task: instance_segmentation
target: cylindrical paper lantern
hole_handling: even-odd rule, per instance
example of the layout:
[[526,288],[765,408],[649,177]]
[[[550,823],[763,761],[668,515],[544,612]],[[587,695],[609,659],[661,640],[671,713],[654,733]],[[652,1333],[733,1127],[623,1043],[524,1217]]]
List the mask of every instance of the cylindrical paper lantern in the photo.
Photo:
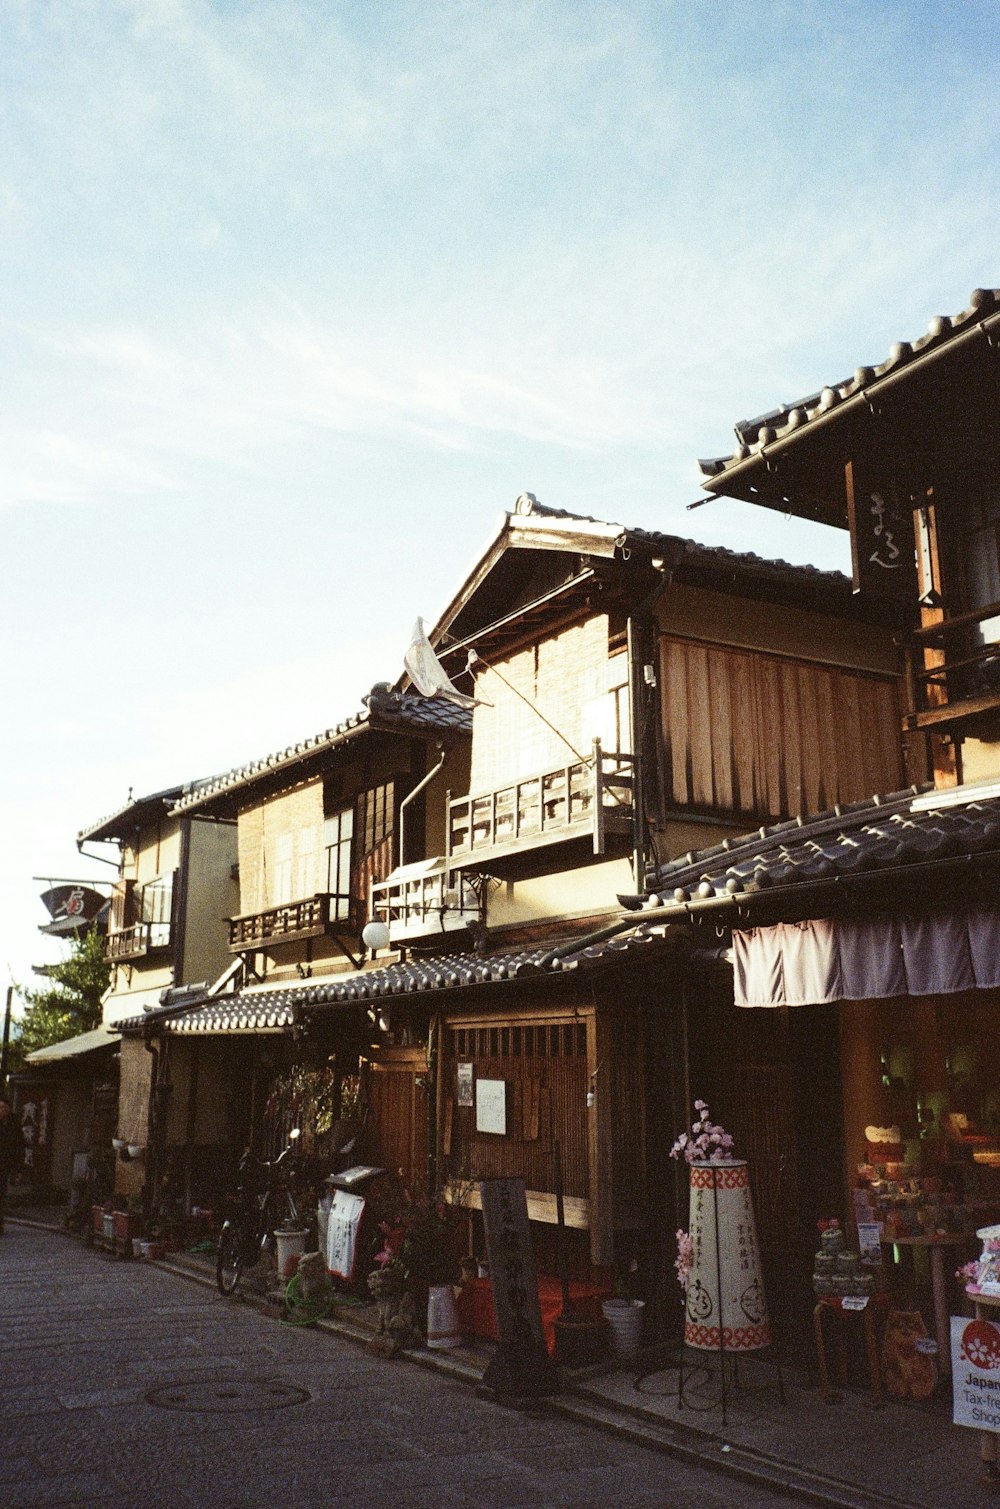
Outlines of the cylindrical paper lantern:
[[747,1164],[745,1160],[729,1159],[723,1161],[694,1163],[690,1167],[690,1235],[692,1243],[692,1260],[686,1298],[685,1343],[704,1350],[749,1351],[768,1347],[770,1338]]

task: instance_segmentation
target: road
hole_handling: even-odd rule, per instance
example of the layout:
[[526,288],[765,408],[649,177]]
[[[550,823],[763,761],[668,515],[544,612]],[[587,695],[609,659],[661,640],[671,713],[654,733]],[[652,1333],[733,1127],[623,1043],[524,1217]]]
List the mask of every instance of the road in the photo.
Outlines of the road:
[[0,1242],[0,1502],[4,1509],[53,1509],[65,1505],[112,1509],[178,1509],[188,1505],[230,1509],[367,1509],[371,1506],[497,1509],[521,1505],[646,1509],[762,1509],[791,1502],[550,1414],[526,1414],[477,1397],[469,1387],[403,1361],[385,1361],[326,1333],[289,1327],[184,1279],[141,1263],[120,1263],[64,1237],[8,1223]]

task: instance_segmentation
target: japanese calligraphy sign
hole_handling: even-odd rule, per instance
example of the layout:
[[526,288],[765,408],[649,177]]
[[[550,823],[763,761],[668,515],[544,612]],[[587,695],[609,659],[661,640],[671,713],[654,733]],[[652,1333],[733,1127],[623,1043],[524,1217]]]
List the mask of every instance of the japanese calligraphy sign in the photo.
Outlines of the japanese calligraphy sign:
[[846,468],[847,500],[852,549],[853,591],[869,596],[914,602],[917,594],[915,545],[912,505],[905,491],[890,480],[868,472],[860,463],[848,462]]
[[480,1187],[499,1343],[520,1352],[537,1350],[545,1356],[533,1246],[528,1216],[524,1180],[520,1178],[495,1178],[481,1181]]
[[690,1229],[692,1257],[686,1300],[685,1343],[699,1349],[745,1351],[760,1349],[771,1344],[761,1273],[758,1244],[747,1165],[742,1159],[692,1164],[690,1170]]

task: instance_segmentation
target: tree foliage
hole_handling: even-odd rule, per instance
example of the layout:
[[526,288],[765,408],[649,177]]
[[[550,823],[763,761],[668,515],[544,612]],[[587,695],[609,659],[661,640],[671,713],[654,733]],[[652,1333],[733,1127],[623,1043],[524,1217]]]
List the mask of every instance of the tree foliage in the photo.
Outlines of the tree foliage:
[[13,1024],[11,1068],[17,1067],[29,1053],[91,1030],[100,1024],[102,1016],[101,1002],[110,982],[110,968],[104,956],[103,939],[95,928],[77,935],[66,958],[48,968],[44,985],[37,987],[16,987],[24,1006],[23,1016]]

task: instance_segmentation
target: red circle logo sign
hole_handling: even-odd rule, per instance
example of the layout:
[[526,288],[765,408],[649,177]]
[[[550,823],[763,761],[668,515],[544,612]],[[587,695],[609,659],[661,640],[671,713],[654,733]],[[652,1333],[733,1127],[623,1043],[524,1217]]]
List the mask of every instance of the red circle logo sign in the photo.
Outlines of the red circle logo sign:
[[988,1321],[982,1320],[974,1320],[967,1325],[962,1334],[961,1350],[963,1358],[980,1371],[1000,1369],[1000,1330]]

